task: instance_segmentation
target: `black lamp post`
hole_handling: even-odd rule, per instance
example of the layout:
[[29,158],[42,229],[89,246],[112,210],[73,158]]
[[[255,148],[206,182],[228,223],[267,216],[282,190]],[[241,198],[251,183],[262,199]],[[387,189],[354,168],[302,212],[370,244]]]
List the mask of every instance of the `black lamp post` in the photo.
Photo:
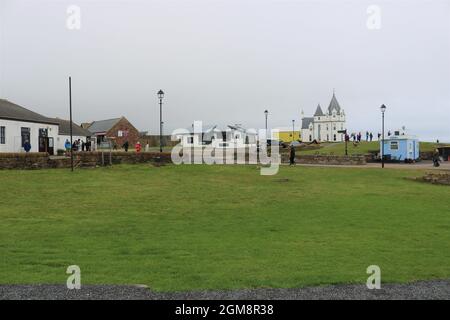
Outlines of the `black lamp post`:
[[386,167],[385,166],[385,159],[384,155],[385,145],[385,112],[387,108],[387,107],[383,104],[380,109],[381,109],[382,117],[382,150],[381,154],[382,168]]
[[164,92],[161,90],[159,90],[157,94],[159,99],[160,111],[160,131],[159,135],[160,145],[160,153],[162,153],[162,123],[163,125],[162,118],[162,101],[164,97]]
[[269,111],[267,110],[264,111],[265,117],[265,124],[266,140],[266,144],[268,140],[269,140],[268,135],[268,117]]

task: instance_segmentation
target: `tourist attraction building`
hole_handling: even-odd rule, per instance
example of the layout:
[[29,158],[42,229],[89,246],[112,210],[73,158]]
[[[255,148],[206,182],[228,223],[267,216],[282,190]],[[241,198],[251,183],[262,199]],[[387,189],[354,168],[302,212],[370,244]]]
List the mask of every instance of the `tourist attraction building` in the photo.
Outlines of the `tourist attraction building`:
[[334,92],[331,101],[328,107],[324,112],[319,104],[313,117],[304,117],[304,114],[302,110],[302,120],[301,137],[303,142],[311,142],[315,140],[319,142],[340,142],[345,140],[345,133],[339,132],[346,129],[346,118],[344,110],[341,107]]

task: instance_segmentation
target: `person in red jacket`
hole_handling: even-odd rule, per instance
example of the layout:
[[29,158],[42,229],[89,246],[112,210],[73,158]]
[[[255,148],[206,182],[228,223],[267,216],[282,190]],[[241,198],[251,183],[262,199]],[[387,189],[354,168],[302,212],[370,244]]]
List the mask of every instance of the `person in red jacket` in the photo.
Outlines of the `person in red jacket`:
[[137,142],[135,146],[135,149],[137,153],[140,153],[141,151],[142,146],[141,146],[140,142]]

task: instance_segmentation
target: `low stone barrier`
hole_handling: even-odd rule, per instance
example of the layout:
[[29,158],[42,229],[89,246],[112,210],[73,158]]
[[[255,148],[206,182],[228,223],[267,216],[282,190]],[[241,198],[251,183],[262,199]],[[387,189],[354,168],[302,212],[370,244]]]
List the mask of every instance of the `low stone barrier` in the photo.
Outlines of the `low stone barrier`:
[[423,181],[434,184],[449,185],[450,185],[450,173],[427,173],[422,179]]
[[0,169],[40,169],[49,167],[49,158],[47,153],[0,153]]
[[[171,163],[171,154],[167,152],[162,153],[156,152],[145,152],[139,153],[114,151],[116,152],[80,152],[74,153],[74,166],[78,168],[90,168],[94,167],[121,164],[153,163],[160,164]],[[57,168],[68,168],[72,165],[69,157],[51,157],[46,153],[0,153],[0,169],[34,169]],[[367,164],[365,156],[310,155],[297,155],[295,163],[304,164],[335,165],[363,165]],[[282,163],[289,163],[289,154],[282,154]],[[248,154],[245,158],[248,159]]]
[[[171,162],[171,157],[170,153],[148,152],[137,153],[133,152],[78,152],[74,154],[74,166],[78,168],[86,168],[114,164],[122,164],[147,163],[151,162],[156,163],[167,163]],[[0,153],[0,169],[35,169],[58,168],[70,168],[71,164],[70,157],[51,157],[46,153]]]
[[[329,165],[366,165],[367,163],[366,156],[362,155],[343,156],[335,155],[296,155],[296,164],[306,164]],[[289,163],[289,154],[282,154],[282,163]]]

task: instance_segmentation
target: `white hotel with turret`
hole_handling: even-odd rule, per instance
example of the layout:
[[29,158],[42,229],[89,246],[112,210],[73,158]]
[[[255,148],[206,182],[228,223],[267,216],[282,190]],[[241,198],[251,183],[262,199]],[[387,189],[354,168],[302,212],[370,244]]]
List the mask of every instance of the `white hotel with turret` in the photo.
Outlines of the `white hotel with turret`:
[[344,141],[345,137],[343,133],[338,132],[346,129],[346,119],[344,110],[340,106],[334,93],[328,108],[324,114],[323,110],[319,104],[313,117],[304,117],[304,113],[302,110],[302,121],[301,136],[303,142],[311,142],[315,140],[319,142],[339,142]]

